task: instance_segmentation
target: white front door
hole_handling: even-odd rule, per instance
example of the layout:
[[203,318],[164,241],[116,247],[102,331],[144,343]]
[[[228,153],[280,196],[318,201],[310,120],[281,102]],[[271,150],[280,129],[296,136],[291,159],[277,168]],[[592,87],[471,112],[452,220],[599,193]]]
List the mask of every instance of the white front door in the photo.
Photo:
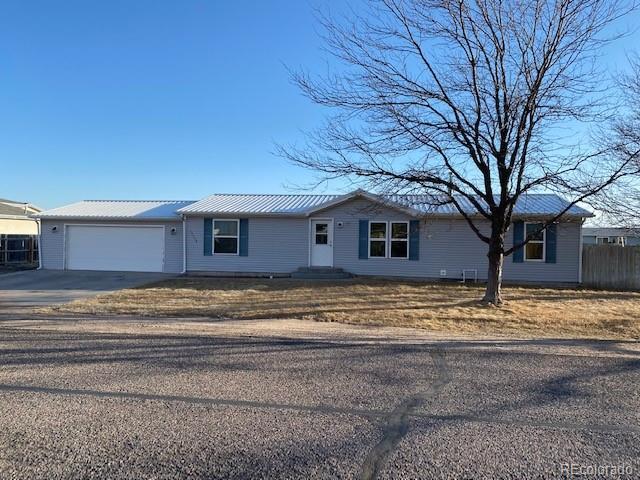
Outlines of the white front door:
[[333,220],[311,220],[311,266],[333,266]]

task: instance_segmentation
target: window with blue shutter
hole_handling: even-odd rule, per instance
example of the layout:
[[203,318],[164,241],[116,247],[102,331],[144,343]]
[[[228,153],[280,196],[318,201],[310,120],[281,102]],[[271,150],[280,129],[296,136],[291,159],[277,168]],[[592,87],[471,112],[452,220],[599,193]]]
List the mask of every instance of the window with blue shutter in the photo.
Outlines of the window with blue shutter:
[[239,243],[239,256],[248,256],[248,219],[240,219],[239,224],[240,222]]
[[418,261],[419,259],[419,250],[420,228],[420,220],[411,220],[410,223],[409,248],[409,260]]
[[546,263],[550,263],[552,264],[556,263],[557,249],[557,224],[550,224],[546,229],[545,247]]
[[358,259],[368,259],[368,249],[369,221],[365,219],[363,220],[359,220],[359,254]]
[[203,254],[206,256],[211,256],[213,253],[212,243],[213,231],[213,221],[209,218],[205,218],[204,223]]
[[[513,224],[513,245],[516,246],[524,241],[524,221],[514,221]],[[522,263],[524,259],[524,252],[522,247],[515,249],[512,255],[514,263]]]

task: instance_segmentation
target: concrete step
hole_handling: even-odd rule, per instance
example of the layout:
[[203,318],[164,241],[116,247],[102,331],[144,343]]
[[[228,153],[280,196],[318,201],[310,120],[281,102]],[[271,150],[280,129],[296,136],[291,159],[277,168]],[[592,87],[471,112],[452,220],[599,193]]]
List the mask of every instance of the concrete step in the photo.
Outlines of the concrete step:
[[327,267],[310,266],[312,267],[299,267],[295,272],[304,273],[342,273],[345,271],[341,268]]
[[291,274],[291,278],[296,279],[316,279],[321,280],[342,279],[346,279],[351,278],[351,274],[346,272],[338,273],[325,273],[303,272],[294,272]]
[[291,274],[291,278],[300,279],[342,279],[351,278],[352,275],[341,268],[325,267],[300,267],[299,269]]

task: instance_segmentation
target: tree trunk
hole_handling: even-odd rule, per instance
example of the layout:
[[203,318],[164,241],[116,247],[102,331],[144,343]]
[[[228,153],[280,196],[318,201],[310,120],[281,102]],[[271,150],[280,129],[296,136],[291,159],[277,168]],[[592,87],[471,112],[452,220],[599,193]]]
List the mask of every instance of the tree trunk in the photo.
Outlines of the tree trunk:
[[504,255],[504,233],[493,233],[490,244],[488,256],[489,261],[487,285],[485,294],[482,300],[483,303],[499,306],[503,303],[501,287],[502,285],[502,278]]

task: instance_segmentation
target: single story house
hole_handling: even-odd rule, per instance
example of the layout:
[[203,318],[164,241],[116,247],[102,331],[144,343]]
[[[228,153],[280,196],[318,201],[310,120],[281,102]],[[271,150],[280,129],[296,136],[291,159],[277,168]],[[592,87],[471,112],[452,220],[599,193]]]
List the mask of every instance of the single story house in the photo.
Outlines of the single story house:
[[585,245],[599,245],[604,244],[626,246],[640,246],[640,231],[627,228],[605,227],[583,227],[583,241]]
[[[311,267],[336,268],[357,275],[443,279],[461,279],[463,275],[487,279],[487,246],[476,237],[465,221],[451,205],[433,207],[420,195],[378,196],[359,189],[346,195],[269,195],[215,194],[198,201],[84,201],[36,214],[41,221],[41,267],[46,269],[138,271],[185,273],[284,275]],[[574,205],[563,218],[505,261],[504,276],[505,281],[544,283],[579,283],[581,278],[581,255],[582,223],[591,213]],[[522,240],[526,232],[535,230],[540,221],[562,211],[568,204],[563,198],[550,194],[530,194],[520,200],[515,211],[515,220],[507,240],[507,247]],[[482,226],[488,232],[488,223]]]
[[29,203],[15,201],[4,199],[0,199],[0,265],[19,263],[32,263],[37,261],[37,246],[38,222],[31,215],[36,214],[42,210]]

